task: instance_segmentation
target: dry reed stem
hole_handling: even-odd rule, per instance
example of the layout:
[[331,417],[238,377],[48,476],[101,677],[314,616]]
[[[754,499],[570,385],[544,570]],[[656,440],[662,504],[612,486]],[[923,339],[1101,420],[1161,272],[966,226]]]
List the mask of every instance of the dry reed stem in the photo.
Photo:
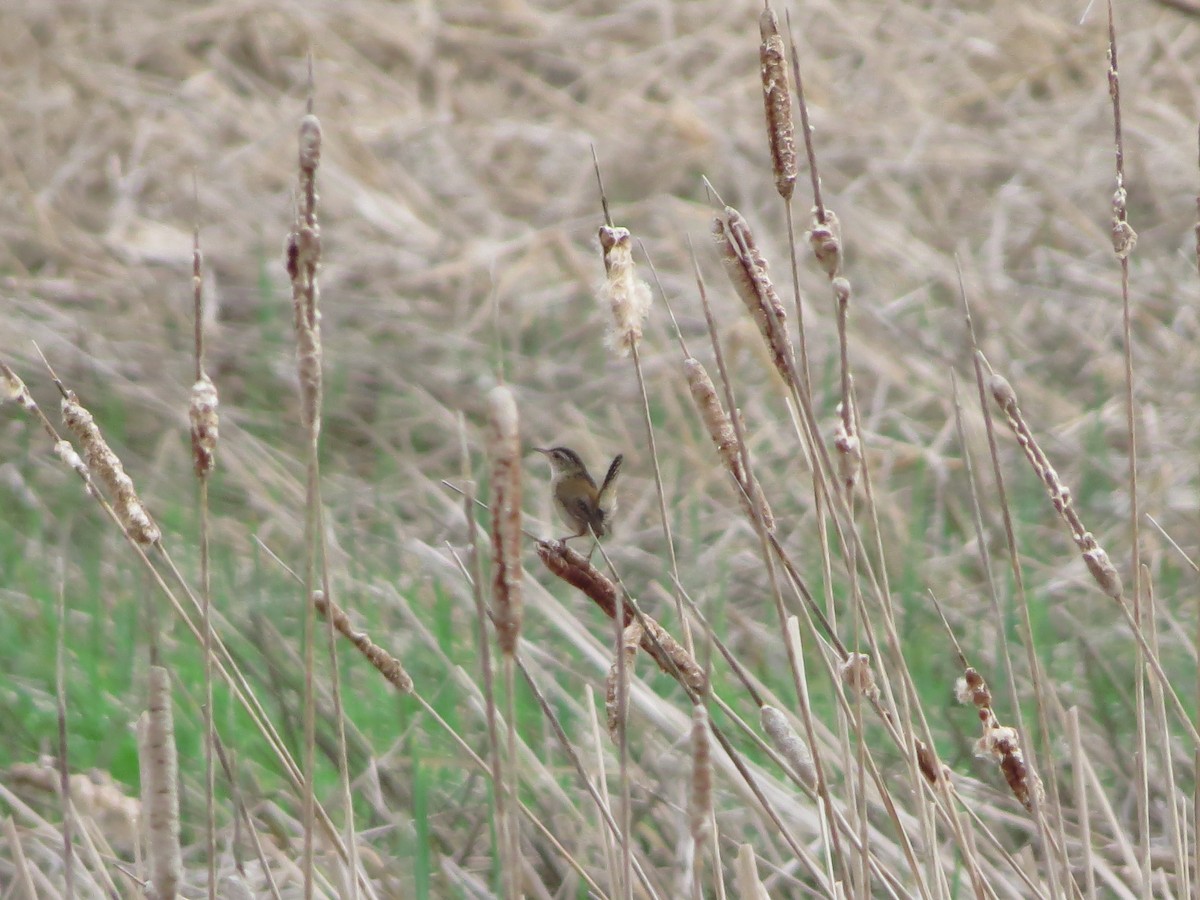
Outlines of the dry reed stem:
[[812,789],[817,789],[818,777],[812,755],[806,743],[792,727],[782,712],[773,706],[763,705],[760,709],[760,722],[772,745],[787,762],[800,782]]
[[520,551],[521,537],[521,478],[519,422],[516,404],[510,389],[502,385],[494,388],[489,395],[489,421],[488,452],[492,462],[492,484],[493,496],[491,506],[493,557],[493,610],[498,642],[504,655],[511,656],[516,652],[523,618]]
[[767,263],[759,251],[747,221],[736,209],[728,206],[714,216],[712,232],[722,264],[735,291],[755,321],[772,355],[772,361],[786,384],[792,386],[793,356],[791,340],[786,325],[786,311],[769,277]]
[[961,703],[974,705],[977,709],[983,733],[976,745],[976,755],[980,757],[991,757],[996,760],[1013,794],[1029,812],[1033,812],[1035,804],[1040,805],[1044,799],[1044,793],[1039,779],[1029,771],[1024,759],[1017,730],[1011,727],[1001,725],[992,707],[992,696],[984,680],[977,670],[968,666],[956,684],[956,697]]
[[96,475],[113,497],[113,506],[127,534],[139,544],[147,545],[160,541],[161,533],[138,496],[132,480],[125,472],[120,460],[107,443],[89,411],[81,405],[73,391],[67,391],[61,402],[63,422],[82,445],[88,469]]
[[[610,736],[615,744],[620,744],[620,723],[625,721],[627,715],[628,691],[621,691],[619,682],[621,666],[615,657],[605,681],[606,726]],[[625,678],[629,679],[632,675],[638,649],[644,634],[644,630],[641,624],[636,620],[629,623],[622,632],[620,651]]]
[[333,627],[356,647],[368,662],[391,684],[402,693],[409,694],[414,691],[414,683],[399,660],[373,642],[367,633],[354,629],[347,614],[335,602],[327,600],[322,591],[315,591],[312,599],[315,609],[323,617],[332,619]]
[[767,6],[760,15],[759,23],[762,42],[760,46],[760,69],[766,125],[776,189],[784,200],[789,200],[792,196],[797,175],[797,161],[785,49],[775,13]]
[[605,341],[611,350],[626,357],[641,341],[645,322],[652,302],[652,294],[646,282],[636,277],[630,232],[627,228],[601,225],[598,232],[604,260],[606,279],[600,291],[600,299],[610,310],[613,318]]
[[994,372],[989,379],[988,388],[1004,416],[1018,443],[1046,490],[1055,510],[1067,525],[1089,571],[1104,593],[1114,600],[1121,601],[1123,597],[1123,585],[1119,574],[1092,534],[1085,529],[1073,506],[1070,489],[1061,481],[1034,437],[1019,408],[1015,392],[1007,380]]
[[716,448],[720,458],[738,486],[738,498],[745,512],[753,521],[757,513],[769,534],[775,531],[775,521],[768,501],[756,477],[748,476],[739,451],[736,430],[733,423],[722,405],[713,383],[704,366],[696,358],[688,357],[683,362],[690,392],[704,424]]
[[689,803],[689,823],[690,833],[695,845],[695,853],[698,860],[702,852],[702,845],[708,834],[709,822],[713,812],[712,796],[713,790],[713,779],[711,755],[711,745],[707,710],[702,703],[695,703],[692,710],[692,724],[690,736],[692,766],[691,771]]
[[645,629],[639,645],[662,670],[673,677],[688,690],[700,694],[707,689],[707,678],[695,659],[660,625],[651,617],[635,609],[632,603],[622,599],[616,585],[592,565],[579,553],[559,542],[537,541],[536,551],[545,566],[555,575],[578,589],[594,601],[606,615],[615,619],[619,602],[622,610],[622,626],[626,627],[635,620]]
[[151,666],[149,672],[149,693],[147,710],[144,714],[144,744],[139,747],[144,810],[147,824],[147,856],[155,900],[173,900],[177,895],[182,864],[179,827],[178,766],[174,736],[173,713],[169,672],[161,666]]
[[202,374],[192,387],[189,405],[189,415],[194,468],[197,477],[205,478],[213,471],[215,464],[215,456],[219,438],[218,392],[206,372]]

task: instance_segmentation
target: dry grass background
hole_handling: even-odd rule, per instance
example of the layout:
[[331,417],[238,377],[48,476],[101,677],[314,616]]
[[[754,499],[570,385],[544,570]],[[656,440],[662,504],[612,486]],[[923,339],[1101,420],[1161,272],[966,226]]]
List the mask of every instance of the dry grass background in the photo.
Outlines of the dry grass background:
[[[212,503],[227,591],[214,602],[237,622],[264,569],[253,535],[299,569],[304,493],[287,281],[279,251],[292,214],[296,134],[311,47],[322,128],[323,323],[328,394],[323,456],[332,568],[347,607],[387,606],[381,639],[414,670],[447,677],[412,618],[472,627],[470,599],[443,545],[466,543],[460,499],[439,483],[460,473],[458,415],[463,412],[481,476],[486,397],[501,371],[516,394],[527,444],[570,443],[595,468],[625,452],[620,531],[607,547],[622,576],[668,621],[670,585],[633,369],[603,348],[608,312],[594,299],[603,271],[595,236],[601,220],[589,146],[597,149],[615,218],[643,242],[694,353],[707,346],[686,244],[697,242],[756,457],[788,546],[818,574],[809,481],[762,343],[715,265],[702,174],[749,219],[779,284],[787,285],[787,242],[763,136],[755,2],[387,2],[30,3],[0,9],[0,353],[49,409],[54,401],[31,340],[108,428],[145,498],[180,547],[194,542],[184,405],[191,380],[191,227],[198,218],[206,257],[210,371],[222,394],[222,444]],[[1027,835],[994,767],[969,759],[975,720],[949,699],[955,656],[922,595],[929,588],[943,600],[966,655],[998,686],[997,623],[988,609],[953,416],[950,369],[965,380],[972,449],[985,453],[958,296],[957,257],[988,358],[1008,377],[1087,522],[1130,581],[1119,273],[1108,236],[1114,158],[1102,12],[1071,3],[881,3],[852,1],[792,5],[827,204],[839,214],[853,288],[851,353],[889,570],[943,755],[1010,827],[1014,849]],[[1130,221],[1141,237],[1131,263],[1143,508],[1197,559],[1200,356],[1195,236],[1200,19],[1152,3],[1117,4]],[[685,588],[719,615],[731,647],[765,673],[784,659],[755,539],[692,412],[665,310],[657,297],[642,349]],[[1042,644],[1065,704],[1081,704],[1095,737],[1116,726],[1112,747],[1097,746],[1120,808],[1132,758],[1129,712],[1132,642],[1081,564],[1006,434],[1002,442]],[[6,412],[0,424],[0,508],[25,509],[38,527],[10,532],[9,561],[140,592],[115,543],[94,570],[63,550],[63,536],[99,528],[29,422]],[[585,649],[611,637],[576,598],[557,590],[567,607],[530,600],[526,643],[563,709],[576,710],[584,684],[600,685],[608,659]],[[641,701],[633,714],[648,854],[671,860],[671,813],[649,808],[681,802],[677,775],[648,761],[685,759],[687,704]],[[825,276],[802,255],[801,274],[818,413],[831,434],[837,393],[837,340]],[[1145,563],[1185,632],[1194,633],[1196,581],[1164,538],[1144,527]],[[465,870],[488,872],[474,857],[437,862],[431,886],[404,882],[400,858],[380,863],[383,896],[472,896]],[[477,785],[428,798],[434,860],[450,859],[471,818],[452,804],[481,803]],[[13,567],[0,575],[0,601],[53,647],[52,608]],[[529,459],[525,491],[534,531],[555,535],[542,460]],[[722,780],[727,835],[755,843],[753,805]],[[0,739],[0,759],[32,762],[50,734]],[[53,684],[27,684],[15,649],[0,670],[16,686],[53,697]],[[992,552],[1004,555],[998,508],[984,500]],[[361,676],[349,686],[370,701],[384,686]],[[771,891],[801,897],[808,888],[784,877]],[[524,736],[537,749],[547,728],[534,717]],[[392,809],[396,830],[411,828],[412,813]],[[480,736],[480,722],[464,714],[463,733]],[[664,864],[662,883],[687,885]],[[810,202],[802,171],[797,211]],[[1117,692],[1095,691],[1107,670]]]

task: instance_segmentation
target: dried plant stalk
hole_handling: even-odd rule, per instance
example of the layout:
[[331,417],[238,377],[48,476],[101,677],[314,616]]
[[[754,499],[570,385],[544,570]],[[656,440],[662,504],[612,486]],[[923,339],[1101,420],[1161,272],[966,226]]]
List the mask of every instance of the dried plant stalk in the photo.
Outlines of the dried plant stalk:
[[712,809],[712,777],[711,744],[707,711],[703,704],[695,703],[692,710],[691,745],[692,766],[689,805],[689,818],[690,834],[698,848],[706,838]]
[[784,759],[803,783],[810,788],[815,790],[817,786],[817,773],[811,753],[806,743],[792,727],[782,712],[776,708],[769,705],[763,705],[760,710],[760,723],[775,749]]
[[536,546],[537,555],[552,573],[578,589],[590,598],[611,618],[615,618],[620,603],[623,628],[636,621],[645,629],[639,645],[655,662],[665,672],[695,693],[703,693],[707,686],[707,678],[695,659],[660,625],[651,617],[637,612],[631,603],[622,599],[616,585],[592,565],[579,553],[557,541],[539,541]]
[[214,384],[206,373],[202,373],[192,388],[189,407],[194,468],[197,477],[205,478],[213,471],[215,464],[215,457],[219,436],[218,394]]
[[153,665],[149,671],[149,703],[144,718],[144,740],[139,747],[144,809],[147,825],[147,852],[154,897],[158,900],[172,900],[177,896],[181,869],[181,857],[177,784],[177,760],[174,734],[170,676],[165,668]]
[[1120,576],[1104,550],[1084,527],[1073,506],[1070,489],[1062,482],[1037,442],[1018,405],[1016,394],[1010,383],[1000,375],[993,373],[989,379],[988,388],[1004,416],[1018,443],[1046,490],[1055,510],[1068,527],[1089,571],[1104,593],[1118,602],[1123,598],[1123,584]]
[[120,460],[104,439],[90,412],[80,404],[73,391],[68,391],[62,401],[63,422],[82,445],[87,466],[105,486],[113,497],[113,506],[127,534],[141,545],[153,544],[161,538],[161,533],[138,496],[131,478],[125,472]]
[[641,341],[644,326],[652,301],[652,294],[648,285],[636,277],[630,233],[627,228],[604,225],[599,228],[599,238],[604,257],[606,279],[601,291],[601,299],[610,309],[613,319],[606,339],[610,348],[622,356],[627,356]]
[[996,760],[1013,794],[1028,811],[1033,811],[1034,801],[1041,802],[1043,793],[1040,780],[1029,771],[1024,759],[1016,729],[1001,725],[991,705],[992,696],[982,676],[973,667],[967,667],[956,683],[956,696],[960,703],[975,705],[980,719],[983,733],[976,745],[976,755],[980,757],[991,757]]
[[399,661],[385,650],[374,643],[366,633],[354,629],[347,614],[334,602],[328,601],[322,591],[315,591],[313,597],[313,603],[318,613],[324,617],[331,618],[334,628],[352,643],[374,668],[401,693],[412,693],[414,688],[413,681]]
[[776,189],[784,200],[789,200],[792,196],[797,175],[797,163],[791,102],[784,45],[775,13],[768,7],[760,14],[759,23],[762,42],[760,46],[760,68],[766,123]]
[[[627,717],[627,709],[621,707],[619,685],[619,666],[615,658],[606,678],[605,688],[606,725],[611,738],[619,745],[619,725]],[[624,655],[623,666],[626,680],[631,679],[638,649],[644,633],[641,624],[635,620],[624,627],[620,652]],[[625,694],[627,704],[628,691]]]
[[492,463],[492,499],[491,508],[493,553],[494,557],[493,582],[494,620],[501,652],[510,657],[516,652],[523,617],[520,552],[521,530],[521,478],[519,424],[517,408],[511,391],[506,386],[496,386],[489,395],[489,423],[488,450]]
[[742,215],[734,208],[726,206],[723,211],[715,215],[712,232],[723,266],[737,294],[753,317],[771,352],[773,363],[787,385],[792,385],[792,346],[786,325],[786,312],[769,277],[767,264],[758,249],[748,224]]
[[723,463],[739,487],[738,496],[745,512],[753,519],[756,511],[769,534],[775,531],[775,521],[769,503],[757,479],[752,476],[748,478],[739,453],[735,429],[721,402],[710,377],[702,364],[694,358],[688,357],[683,361],[689,388],[696,406]]

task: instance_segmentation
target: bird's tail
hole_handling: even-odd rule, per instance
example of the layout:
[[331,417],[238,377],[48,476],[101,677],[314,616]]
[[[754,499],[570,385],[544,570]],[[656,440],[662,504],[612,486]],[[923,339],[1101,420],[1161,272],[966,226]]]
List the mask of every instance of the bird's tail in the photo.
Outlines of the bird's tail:
[[612,461],[601,485],[598,494],[598,504],[602,507],[606,506],[606,501],[610,499],[613,488],[620,471],[623,461],[623,455],[618,454]]

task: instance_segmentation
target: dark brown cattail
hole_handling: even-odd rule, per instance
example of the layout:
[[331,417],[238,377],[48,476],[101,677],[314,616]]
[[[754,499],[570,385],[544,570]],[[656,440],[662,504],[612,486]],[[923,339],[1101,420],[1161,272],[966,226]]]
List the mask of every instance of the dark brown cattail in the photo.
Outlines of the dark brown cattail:
[[615,618],[621,610],[623,628],[636,621],[645,630],[639,642],[642,650],[650,656],[663,671],[697,694],[702,693],[707,689],[707,679],[703,670],[689,653],[655,619],[643,614],[639,616],[632,604],[622,598],[613,582],[586,560],[581,554],[558,541],[539,541],[536,546],[537,554],[547,569],[585,594],[610,618]]
[[494,387],[489,396],[489,427],[488,450],[492,465],[492,496],[491,508],[493,557],[493,610],[498,640],[502,653],[512,656],[516,651],[523,617],[520,550],[521,532],[521,477],[519,423],[517,407],[511,391],[505,385]]
[[956,684],[956,696],[961,703],[974,705],[977,710],[983,733],[976,743],[976,757],[992,757],[999,766],[1011,791],[1027,810],[1032,811],[1035,802],[1040,802],[1042,798],[1042,787],[1039,779],[1030,772],[1025,762],[1016,729],[1001,725],[992,707],[992,696],[986,683],[977,670],[968,666]]
[[761,13],[759,21],[762,42],[760,46],[760,70],[764,101],[766,124],[776,188],[784,200],[791,199],[797,174],[797,161],[785,49],[775,13],[768,7]]

